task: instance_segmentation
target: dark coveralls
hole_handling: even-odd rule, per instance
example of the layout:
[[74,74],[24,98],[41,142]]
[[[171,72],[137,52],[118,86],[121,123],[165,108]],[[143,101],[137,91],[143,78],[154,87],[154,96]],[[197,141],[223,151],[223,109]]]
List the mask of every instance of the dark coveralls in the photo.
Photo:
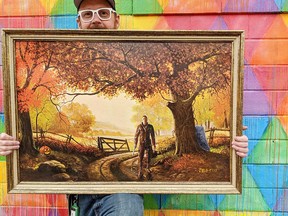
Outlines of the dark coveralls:
[[147,160],[147,166],[148,172],[150,167],[150,163],[152,156],[153,152],[152,145],[153,145],[155,149],[155,134],[153,126],[150,124],[145,125],[142,123],[138,125],[137,128],[135,135],[135,149],[137,146],[138,140],[139,138],[139,163],[138,178],[141,178],[143,175],[143,160],[145,152],[146,150]]

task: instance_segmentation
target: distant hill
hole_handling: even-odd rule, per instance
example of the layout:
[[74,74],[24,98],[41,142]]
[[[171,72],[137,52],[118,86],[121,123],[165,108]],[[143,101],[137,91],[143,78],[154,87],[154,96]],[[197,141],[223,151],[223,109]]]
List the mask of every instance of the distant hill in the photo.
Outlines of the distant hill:
[[123,134],[134,134],[135,131],[127,129],[128,128],[121,128],[114,125],[110,123],[98,121],[96,121],[96,123],[94,127],[93,126],[93,130],[101,130],[105,131],[120,132]]

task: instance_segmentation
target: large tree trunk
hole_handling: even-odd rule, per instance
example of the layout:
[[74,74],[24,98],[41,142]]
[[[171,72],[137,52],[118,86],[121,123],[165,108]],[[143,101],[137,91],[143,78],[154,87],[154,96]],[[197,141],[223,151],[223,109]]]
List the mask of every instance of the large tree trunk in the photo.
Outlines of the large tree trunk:
[[168,107],[172,112],[174,119],[175,128],[176,146],[175,154],[180,155],[187,153],[192,153],[197,152],[202,150],[196,140],[196,131],[195,126],[194,113],[192,109],[192,105],[191,101],[186,102],[178,101],[173,103],[168,103]]
[[38,153],[36,149],[34,148],[33,139],[33,134],[32,129],[30,116],[29,112],[19,112],[20,125],[21,135],[22,136],[20,148],[21,153],[26,153],[31,155],[35,155]]

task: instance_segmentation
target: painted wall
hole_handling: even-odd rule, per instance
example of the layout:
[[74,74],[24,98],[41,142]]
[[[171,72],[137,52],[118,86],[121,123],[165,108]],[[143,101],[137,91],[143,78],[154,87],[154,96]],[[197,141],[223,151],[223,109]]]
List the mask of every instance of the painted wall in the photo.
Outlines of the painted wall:
[[[243,195],[145,195],[145,215],[180,215],[276,215],[288,215],[288,75],[288,0],[130,0],[118,0],[116,8],[121,15],[121,29],[189,29],[193,30],[230,29],[244,29],[246,38],[245,46],[244,115],[244,124],[250,128],[245,133],[250,139],[250,149],[249,156],[244,160],[243,175]],[[75,28],[76,11],[71,0],[0,0],[0,28]],[[65,195],[7,195],[6,188],[6,166],[5,157],[0,157],[0,215],[19,216],[44,215],[55,216],[67,214],[67,203]],[[3,102],[2,93],[4,84],[1,82],[0,110],[1,114],[0,123],[0,130],[4,132]],[[0,60],[0,71],[2,63]]]

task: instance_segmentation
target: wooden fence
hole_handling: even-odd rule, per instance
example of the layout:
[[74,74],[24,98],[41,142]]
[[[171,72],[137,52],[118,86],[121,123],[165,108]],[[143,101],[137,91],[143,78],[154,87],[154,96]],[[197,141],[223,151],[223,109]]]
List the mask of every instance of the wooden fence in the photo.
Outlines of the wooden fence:
[[[104,137],[97,137],[97,143],[98,147],[101,151],[112,152],[129,152],[130,150],[127,139],[119,139]],[[36,134],[37,140],[40,139],[50,139],[53,137],[49,137],[52,135],[55,139],[55,137],[58,137],[58,139],[63,141],[67,143],[68,144],[73,142],[77,144],[82,145],[81,143],[74,139],[72,135],[68,134],[61,134],[45,131],[35,132],[35,131],[32,133]],[[38,135],[39,133],[39,137]]]
[[205,130],[205,133],[209,133],[209,136],[207,137],[208,141],[209,146],[210,145],[213,143],[213,139],[216,138],[226,138],[230,136],[216,135],[215,136],[215,132],[218,131],[230,132],[230,129],[228,128],[213,128],[215,127],[211,128],[207,130]]
[[[50,137],[52,135],[54,137],[58,137],[58,140],[64,141],[68,144],[73,142],[80,145],[82,144],[78,142],[78,141],[74,139],[72,135],[68,134],[60,134],[52,132],[45,131],[35,132],[35,131],[32,133],[36,134],[36,138],[37,140],[40,139],[45,139],[45,138],[49,139],[53,139],[54,138]],[[39,137],[38,135],[39,133]]]

